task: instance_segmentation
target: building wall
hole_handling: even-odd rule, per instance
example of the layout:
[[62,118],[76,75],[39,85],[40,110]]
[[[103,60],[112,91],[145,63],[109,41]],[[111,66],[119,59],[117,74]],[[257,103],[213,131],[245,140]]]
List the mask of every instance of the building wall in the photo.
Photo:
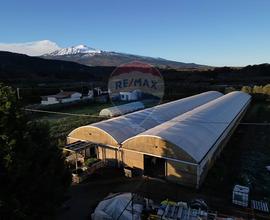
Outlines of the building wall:
[[112,166],[116,166],[118,165],[119,157],[119,152],[117,148],[108,148],[100,146],[98,148],[98,158],[102,160],[106,160],[108,163],[108,165]]
[[167,179],[173,182],[190,187],[196,187],[197,181],[197,166],[185,164],[180,162],[167,160],[166,165],[166,179]]
[[80,99],[82,95],[81,93],[73,93],[69,98],[65,98],[60,100],[61,103],[65,103],[75,101],[80,100]]
[[68,143],[71,143],[77,140],[88,141],[90,141],[97,144],[102,143],[102,144],[117,147],[118,145],[118,143],[109,135],[103,131],[94,127],[88,126],[82,126],[84,127],[80,127],[74,130],[68,135],[67,140]]
[[202,184],[207,175],[207,174],[210,169],[214,164],[215,160],[219,157],[223,149],[226,145],[230,139],[241,120],[245,114],[247,110],[250,103],[249,101],[246,105],[239,114],[239,115],[232,123],[227,129],[217,142],[215,145],[208,153],[205,157],[203,161],[202,160],[199,166],[198,177],[198,187]]
[[67,143],[72,143],[78,140],[85,141],[89,141],[95,143],[100,144],[97,149],[97,156],[99,159],[106,160],[110,166],[116,166],[118,165],[118,161],[121,161],[120,157],[121,157],[119,152],[118,151],[118,145],[116,141],[109,135],[103,131],[94,127],[89,126],[89,127],[85,126],[79,128],[72,131],[67,138]]
[[41,104],[46,105],[56,104],[60,102],[57,100],[55,99],[57,98],[52,97],[48,97],[47,100],[43,100],[42,99]]
[[72,97],[74,98],[70,97],[72,98],[65,98],[60,100],[61,103],[66,103],[80,100],[80,97]]
[[122,162],[124,166],[128,166],[129,167],[143,170],[144,168],[144,163],[143,154],[135,152],[128,151],[124,151],[123,149],[122,154]]
[[153,136],[137,136],[126,141],[122,144],[123,149],[127,149],[144,153],[154,155],[161,157],[173,158],[173,159],[186,161],[188,162],[195,163],[194,159],[184,152],[181,148],[174,145],[160,138]]
[[71,96],[71,98],[77,98],[77,99],[81,97],[83,95],[81,93],[75,92],[77,93],[73,93]]
[[144,154],[154,156],[161,157],[165,159],[165,178],[170,181],[183,185],[191,187],[196,187],[197,179],[197,166],[195,165],[195,161],[178,147],[171,144],[160,138],[148,136],[137,136],[139,137],[129,139],[129,140],[123,143],[123,164],[130,167],[144,169]]
[[[165,178],[172,182],[191,187],[196,187],[197,179],[197,166],[192,165],[166,159],[165,160]],[[141,170],[143,175],[144,167],[144,154],[139,152],[135,152],[122,149],[122,164],[125,166],[133,168],[137,170]]]
[[48,96],[47,99],[48,100],[43,100],[42,99],[41,104],[46,105],[56,104],[61,103],[66,103],[74,101],[80,100],[80,99],[82,95],[82,94],[77,92],[72,94],[71,95],[69,98],[58,99],[57,101],[57,98]]
[[132,93],[134,92],[120,92],[120,99],[123,101],[133,101],[138,100],[138,96],[136,92]]

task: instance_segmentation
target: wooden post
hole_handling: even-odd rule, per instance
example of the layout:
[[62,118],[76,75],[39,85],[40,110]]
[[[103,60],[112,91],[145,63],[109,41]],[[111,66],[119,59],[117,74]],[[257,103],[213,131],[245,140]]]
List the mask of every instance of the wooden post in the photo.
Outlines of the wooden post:
[[77,152],[75,152],[75,160],[76,160],[75,164],[76,168],[76,173],[77,171],[78,166],[77,161],[78,163],[77,158]]
[[134,196],[132,192],[131,194],[132,198],[131,196],[132,201],[131,199],[132,211],[132,220],[133,220],[133,211],[134,213],[133,206],[133,196]]

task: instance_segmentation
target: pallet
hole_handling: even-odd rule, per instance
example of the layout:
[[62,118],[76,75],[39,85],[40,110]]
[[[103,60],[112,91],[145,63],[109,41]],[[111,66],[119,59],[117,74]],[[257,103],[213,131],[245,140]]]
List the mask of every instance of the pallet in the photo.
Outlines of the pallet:
[[269,213],[269,206],[267,202],[263,201],[251,200],[251,207],[252,209],[260,211]]
[[174,205],[168,204],[165,209],[164,213],[161,215],[161,219],[168,220],[194,220],[199,218],[200,217],[202,219],[207,219],[207,212],[201,210],[191,209],[190,207],[180,206],[176,204]]

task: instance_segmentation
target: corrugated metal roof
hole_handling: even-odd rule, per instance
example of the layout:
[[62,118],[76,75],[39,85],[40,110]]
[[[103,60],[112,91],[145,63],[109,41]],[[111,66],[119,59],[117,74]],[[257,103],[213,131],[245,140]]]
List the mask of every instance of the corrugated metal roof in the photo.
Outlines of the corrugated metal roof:
[[132,102],[130,103],[129,103],[112,107],[108,108],[102,109],[99,114],[101,116],[112,117],[122,115],[127,113],[134,112],[134,111],[144,109],[144,104],[141,102]]
[[131,137],[163,123],[175,117],[206,103],[222,96],[223,94],[219,92],[213,91],[203,93],[171,102],[160,105],[150,108],[142,110],[132,113],[96,123],[89,125],[91,127],[96,127],[104,131],[112,136],[119,144]]
[[200,162],[226,129],[239,115],[240,112],[246,108],[252,96],[242,92],[233,92],[226,95],[222,96],[181,115],[174,118],[160,125],[146,131],[132,138],[140,136],[155,136],[163,139],[179,147],[192,157],[195,161]]

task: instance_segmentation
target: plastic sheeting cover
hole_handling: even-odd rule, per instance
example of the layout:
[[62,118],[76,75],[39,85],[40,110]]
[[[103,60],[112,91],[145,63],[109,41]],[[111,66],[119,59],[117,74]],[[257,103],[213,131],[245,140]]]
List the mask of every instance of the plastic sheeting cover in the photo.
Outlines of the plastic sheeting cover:
[[155,136],[163,139],[179,147],[192,157],[196,162],[200,162],[226,129],[230,124],[238,115],[241,111],[245,109],[251,98],[248,94],[241,92],[232,92],[196,108],[193,110],[174,118],[173,119],[153,128],[146,131],[137,136]]
[[119,143],[121,143],[127,139],[167,121],[175,117],[193,109],[217,98],[222,96],[224,94],[214,91],[211,91],[171,102],[160,105],[132,113],[96,123],[89,125],[89,126],[98,128],[105,131],[109,134]]
[[112,117],[121,115],[135,111],[140,110],[145,108],[144,104],[141,102],[131,102],[133,103],[129,103],[112,107],[108,108],[102,109],[99,114],[101,116]]
[[[124,193],[122,194],[113,196],[105,198],[104,200],[100,202],[96,208],[94,213],[91,216],[93,220],[114,220],[118,219],[121,220],[131,220],[129,219],[139,220],[141,219],[140,215],[141,215],[143,207],[141,204],[137,204],[133,203],[133,208],[132,206],[132,202],[130,202],[132,198],[132,194],[130,193]],[[133,217],[132,215],[133,212]]]
[[[191,110],[195,108],[208,102],[223,96],[223,94],[219,92],[215,91],[211,91],[181,99],[160,105],[150,108],[142,110],[132,113],[96,123],[89,125],[91,127],[96,127],[104,131],[112,136],[119,144],[131,137],[132,137],[169,120],[175,117]],[[72,136],[72,132],[71,132],[69,136]]]

